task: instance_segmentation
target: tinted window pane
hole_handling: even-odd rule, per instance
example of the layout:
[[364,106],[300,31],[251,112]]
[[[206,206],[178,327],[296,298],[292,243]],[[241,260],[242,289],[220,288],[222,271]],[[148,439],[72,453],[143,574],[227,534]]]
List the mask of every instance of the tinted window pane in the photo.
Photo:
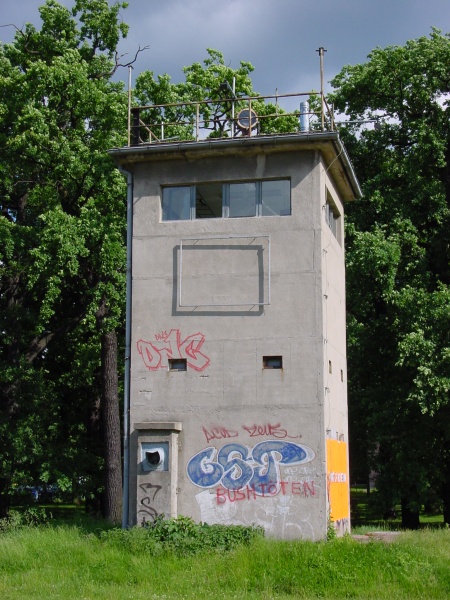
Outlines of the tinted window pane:
[[163,190],[163,196],[162,217],[163,221],[172,220],[190,220],[190,187],[188,186],[181,187],[165,188]]
[[290,180],[279,180],[277,181],[262,181],[262,216],[281,215],[291,215],[290,186]]
[[210,183],[208,184],[198,184],[196,187],[196,218],[222,218],[222,183]]
[[327,199],[326,208],[326,220],[329,226],[335,237],[338,237],[338,230],[339,214],[335,208],[330,204]]
[[256,183],[243,183],[241,184],[230,184],[229,193],[229,217],[241,217],[256,216]]

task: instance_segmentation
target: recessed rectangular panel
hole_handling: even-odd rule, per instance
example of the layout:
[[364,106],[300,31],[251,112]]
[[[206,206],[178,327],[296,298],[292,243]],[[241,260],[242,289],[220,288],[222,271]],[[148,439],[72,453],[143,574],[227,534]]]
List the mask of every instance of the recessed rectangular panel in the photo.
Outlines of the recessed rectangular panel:
[[230,236],[222,237],[183,239],[180,243],[179,299],[178,306],[183,307],[210,306],[243,306],[264,305],[270,303],[270,236]]

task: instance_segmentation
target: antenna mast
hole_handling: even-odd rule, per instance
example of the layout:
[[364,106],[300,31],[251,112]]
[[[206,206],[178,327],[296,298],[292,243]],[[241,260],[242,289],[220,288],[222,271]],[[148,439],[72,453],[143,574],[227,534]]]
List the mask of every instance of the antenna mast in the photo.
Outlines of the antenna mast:
[[320,87],[321,101],[321,128],[324,132],[325,125],[324,112],[325,114],[324,107],[324,54],[327,50],[323,47],[319,47],[318,52],[319,52],[320,64],[320,81],[321,89]]

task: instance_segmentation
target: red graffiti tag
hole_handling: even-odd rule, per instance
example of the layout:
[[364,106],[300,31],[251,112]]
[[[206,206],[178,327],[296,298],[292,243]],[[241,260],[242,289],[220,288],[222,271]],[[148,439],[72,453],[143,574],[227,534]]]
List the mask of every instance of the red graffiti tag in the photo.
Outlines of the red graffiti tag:
[[218,485],[215,491],[217,504],[225,504],[227,501],[231,503],[246,500],[254,500],[258,497],[266,498],[275,496],[281,492],[282,496],[289,495],[307,497],[316,495],[314,480],[309,481],[300,481],[296,482],[280,481],[278,485],[274,483],[261,485],[261,489],[262,493],[257,494],[253,487],[248,485],[244,488],[234,490],[230,490]]
[[281,423],[273,424],[267,423],[269,424],[259,425],[256,424],[249,426],[242,425],[242,428],[249,433],[250,437],[257,437],[262,436],[271,437],[279,439],[283,439],[287,437],[293,439],[301,437],[302,436],[290,436],[285,428],[281,428]]
[[168,335],[166,330],[163,331],[163,332],[156,334],[155,333],[155,338],[157,341],[164,340]]
[[188,366],[197,371],[202,371],[207,368],[211,359],[200,351],[205,341],[205,336],[200,332],[189,336],[182,340],[179,329],[173,329],[167,334],[165,331],[156,335],[157,341],[162,342],[158,344],[146,341],[141,339],[137,343],[137,349],[142,358],[145,365],[149,370],[156,370],[168,367],[168,359],[181,358],[185,358]]
[[217,440],[238,437],[239,433],[237,431],[228,429],[224,427],[218,426],[207,428],[203,426],[202,429],[208,443],[212,440]]

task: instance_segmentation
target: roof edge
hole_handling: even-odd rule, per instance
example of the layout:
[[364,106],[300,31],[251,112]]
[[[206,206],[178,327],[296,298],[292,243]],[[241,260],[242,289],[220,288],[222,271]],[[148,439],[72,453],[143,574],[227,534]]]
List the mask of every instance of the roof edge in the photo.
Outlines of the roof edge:
[[345,200],[351,200],[362,196],[362,192],[348,154],[337,132],[297,133],[249,137],[210,139],[196,141],[174,141],[143,144],[112,149],[107,152],[119,166],[127,168],[134,164],[152,160],[164,160],[184,158],[194,159],[217,155],[234,154],[241,152],[255,153],[263,151],[280,152],[284,150],[311,149],[322,151],[328,168],[338,180],[344,178],[349,189],[343,196]]

